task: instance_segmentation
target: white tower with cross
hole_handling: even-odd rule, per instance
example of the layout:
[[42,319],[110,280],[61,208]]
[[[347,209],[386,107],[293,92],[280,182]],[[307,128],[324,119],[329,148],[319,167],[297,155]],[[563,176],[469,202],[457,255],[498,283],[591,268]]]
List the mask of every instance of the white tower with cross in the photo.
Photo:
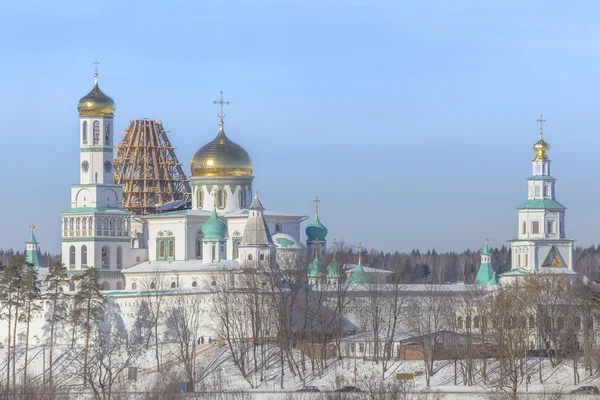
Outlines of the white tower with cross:
[[80,182],[71,186],[71,207],[62,214],[62,260],[69,270],[80,271],[89,267],[99,268],[102,278],[101,283],[105,289],[123,289],[124,280],[120,270],[130,265],[130,213],[122,208],[122,187],[113,183],[113,120],[115,109],[114,101],[100,90],[98,82],[98,63],[96,59],[95,63],[94,85],[91,91],[79,100],[78,107],[80,127],[79,134],[80,162],[79,166]]
[[544,120],[541,115],[538,120],[539,126],[539,139],[534,145],[535,157],[532,161],[532,174],[528,179],[528,200],[518,206],[518,234],[517,239],[511,241],[512,258],[511,263],[511,271],[500,275],[501,283],[520,275],[547,273],[573,273],[573,240],[567,238],[565,231],[565,213],[566,207],[556,200],[555,185],[556,179],[550,175],[550,160],[547,154],[551,146],[543,139],[543,124]]

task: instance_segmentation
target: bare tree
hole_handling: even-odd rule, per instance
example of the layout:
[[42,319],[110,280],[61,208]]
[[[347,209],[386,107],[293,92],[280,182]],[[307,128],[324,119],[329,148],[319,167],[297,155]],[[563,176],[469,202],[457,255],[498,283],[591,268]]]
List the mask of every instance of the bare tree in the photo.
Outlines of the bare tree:
[[146,337],[146,345],[152,337],[154,344],[154,349],[157,371],[160,371],[161,365],[159,327],[161,326],[164,316],[165,300],[165,294],[169,288],[168,282],[163,272],[156,269],[151,276],[145,278],[140,282],[143,294],[139,306],[140,310],[142,307],[146,313],[144,317],[146,322],[151,328],[151,334]]
[[201,325],[201,308],[200,297],[195,293],[178,292],[171,295],[166,299],[165,316],[166,334],[167,338],[177,344],[176,359],[182,364],[192,392],[194,391],[196,379],[195,376],[195,359],[196,343]]
[[413,298],[408,308],[408,317],[407,324],[417,339],[421,350],[425,369],[426,385],[430,386],[430,380],[433,374],[433,370],[436,354],[443,341],[444,331],[447,327],[447,316],[452,314],[452,308],[447,295],[444,291],[440,290],[436,285],[427,285],[425,290],[418,297]]

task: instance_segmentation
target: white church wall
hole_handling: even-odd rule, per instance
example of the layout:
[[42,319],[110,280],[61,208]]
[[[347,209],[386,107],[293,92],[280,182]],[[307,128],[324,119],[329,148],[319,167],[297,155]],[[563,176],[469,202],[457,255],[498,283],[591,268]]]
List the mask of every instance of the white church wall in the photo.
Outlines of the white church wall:
[[[149,260],[157,260],[157,239],[160,238],[173,237],[175,240],[175,260],[184,260],[186,257],[186,242],[185,238],[186,234],[186,218],[178,216],[171,218],[166,217],[160,218],[154,218],[148,221],[148,250]],[[160,232],[164,236],[158,236]]]

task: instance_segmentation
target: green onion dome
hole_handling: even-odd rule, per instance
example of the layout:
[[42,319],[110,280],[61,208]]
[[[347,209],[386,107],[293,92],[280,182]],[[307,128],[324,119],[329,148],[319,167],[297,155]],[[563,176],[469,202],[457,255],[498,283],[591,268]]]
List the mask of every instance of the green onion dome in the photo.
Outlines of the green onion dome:
[[322,241],[326,240],[327,228],[321,223],[319,219],[318,214],[316,214],[312,222],[307,226],[305,231],[307,236],[307,241],[315,241],[317,240]]
[[317,277],[321,275],[320,270],[318,259],[319,258],[315,258],[309,266],[309,270],[308,275],[310,277]]
[[226,233],[227,227],[225,223],[218,218],[216,211],[213,211],[211,217],[203,224],[201,229],[205,239],[224,239]]
[[327,276],[330,277],[339,277],[341,273],[341,267],[340,265],[335,258],[331,261],[331,262],[327,267]]

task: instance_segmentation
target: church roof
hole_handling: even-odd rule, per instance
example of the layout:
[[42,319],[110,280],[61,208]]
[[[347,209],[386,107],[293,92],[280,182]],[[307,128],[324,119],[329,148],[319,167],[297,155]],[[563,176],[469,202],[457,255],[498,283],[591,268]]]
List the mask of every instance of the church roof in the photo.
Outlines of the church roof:
[[240,244],[243,245],[273,245],[273,241],[269,229],[262,213],[263,207],[256,195],[250,208],[250,209],[257,212],[249,215]]
[[535,175],[528,178],[526,179],[529,180],[550,180],[554,181],[557,179],[553,177],[548,175]]
[[498,281],[495,273],[490,263],[482,263],[480,266],[474,282],[475,284],[484,285],[497,285]]
[[309,266],[308,276],[310,277],[314,277],[322,275],[320,269],[319,262],[317,257],[316,256]]
[[557,201],[548,199],[532,199],[526,201],[518,206],[517,209],[558,209],[563,210],[567,208]]
[[212,214],[210,218],[203,224],[201,229],[205,239],[224,239],[227,230],[227,226],[224,222],[219,219],[215,210]]
[[340,276],[341,272],[341,266],[337,261],[335,257],[333,259],[327,267],[327,276],[330,277],[336,277]]
[[305,231],[307,236],[307,241],[315,241],[317,240],[322,241],[326,240],[326,236],[328,231],[326,227],[320,222],[318,214],[316,214],[315,217],[307,227]]
[[369,279],[360,263],[359,263],[356,268],[355,270],[350,277],[346,280],[346,284],[368,284],[370,283],[370,279]]

